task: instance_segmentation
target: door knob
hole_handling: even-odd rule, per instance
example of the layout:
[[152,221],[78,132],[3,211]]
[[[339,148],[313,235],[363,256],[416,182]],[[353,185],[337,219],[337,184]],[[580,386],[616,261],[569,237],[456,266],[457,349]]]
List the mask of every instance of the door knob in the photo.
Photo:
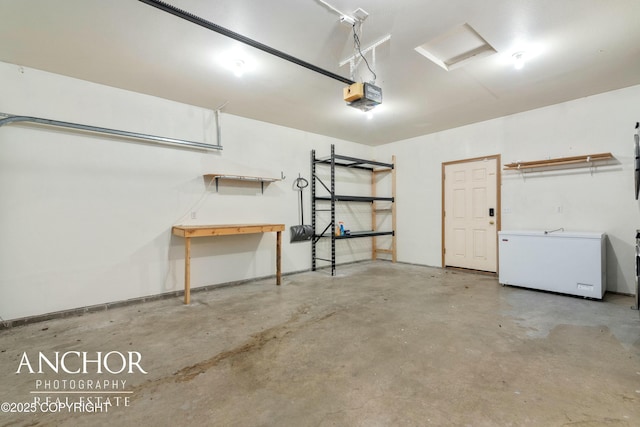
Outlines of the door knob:
[[494,221],[490,221],[489,223],[490,225],[494,225]]

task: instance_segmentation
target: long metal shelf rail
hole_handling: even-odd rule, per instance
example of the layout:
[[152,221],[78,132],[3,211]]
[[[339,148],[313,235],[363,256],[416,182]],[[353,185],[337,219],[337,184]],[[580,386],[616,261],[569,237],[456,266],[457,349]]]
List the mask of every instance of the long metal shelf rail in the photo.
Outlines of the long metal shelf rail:
[[[393,216],[393,231],[380,231],[376,230],[352,232],[348,235],[335,235],[335,220],[336,202],[361,202],[372,203],[372,225],[375,229],[375,201],[382,201],[395,203],[395,174],[393,180],[393,197],[381,197],[375,196],[375,174],[381,172],[394,172],[395,164],[380,162],[335,154],[335,146],[331,144],[331,156],[322,158],[316,158],[315,150],[311,150],[311,178],[312,206],[312,225],[314,232],[314,237],[312,241],[312,270],[315,271],[317,267],[317,259],[331,263],[331,274],[335,275],[336,264],[335,245],[336,240],[367,237],[373,237],[372,250],[374,260],[376,252],[392,254],[395,263],[395,208],[392,208]],[[369,170],[372,174],[373,196],[335,195],[335,167],[342,167]],[[316,245],[321,238],[331,238],[331,259],[318,258]],[[320,211],[329,211],[331,215],[329,224],[318,234],[317,230],[316,213]],[[375,240],[376,236],[393,236],[393,249],[389,250],[377,249]],[[329,187],[316,175],[316,168],[317,164],[330,166],[330,185]],[[317,181],[328,192],[329,196],[316,196]],[[330,209],[316,209],[316,202],[330,202]]]
[[68,128],[77,130],[118,136],[126,138],[150,141],[157,143],[195,148],[205,150],[222,150],[222,146],[198,142],[152,135],[133,132],[74,123],[29,116],[22,116],[0,113],[0,116],[4,116],[5,118],[0,119],[0,127],[10,123],[27,122],[58,127]]

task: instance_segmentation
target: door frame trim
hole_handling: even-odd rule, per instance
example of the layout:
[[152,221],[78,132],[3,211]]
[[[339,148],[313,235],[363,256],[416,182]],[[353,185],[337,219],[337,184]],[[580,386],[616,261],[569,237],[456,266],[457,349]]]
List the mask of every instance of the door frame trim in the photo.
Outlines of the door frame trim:
[[501,219],[502,215],[501,204],[501,154],[494,154],[496,155],[491,155],[446,162],[441,163],[441,264],[442,268],[446,268],[445,259],[445,236],[446,232],[445,225],[445,167],[455,164],[474,162],[478,161],[496,159],[496,165],[496,213],[496,274],[499,269],[498,236],[498,232],[501,231]]

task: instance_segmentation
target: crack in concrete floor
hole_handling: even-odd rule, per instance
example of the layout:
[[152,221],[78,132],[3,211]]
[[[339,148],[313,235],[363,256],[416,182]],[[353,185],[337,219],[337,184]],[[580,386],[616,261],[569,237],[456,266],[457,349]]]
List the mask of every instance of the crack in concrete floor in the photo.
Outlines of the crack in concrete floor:
[[212,357],[181,369],[168,376],[163,377],[148,381],[135,387],[134,391],[140,391],[150,387],[158,387],[167,382],[174,382],[178,383],[187,382],[215,367],[221,363],[239,356],[247,356],[248,354],[260,351],[268,344],[273,341],[281,339],[295,330],[302,329],[309,325],[318,323],[335,315],[335,311],[316,318],[311,318],[300,324],[296,325],[301,316],[308,313],[309,306],[305,304],[299,307],[286,322],[269,328],[260,332],[253,334],[249,340],[234,348],[219,353]]

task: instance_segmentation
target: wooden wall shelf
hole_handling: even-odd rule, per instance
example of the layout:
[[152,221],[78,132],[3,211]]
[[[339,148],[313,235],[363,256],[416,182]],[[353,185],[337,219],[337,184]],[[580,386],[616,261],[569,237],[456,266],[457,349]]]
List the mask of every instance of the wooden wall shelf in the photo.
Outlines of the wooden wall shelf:
[[533,161],[508,163],[504,165],[504,170],[521,170],[539,168],[552,166],[573,165],[577,167],[584,165],[590,165],[595,162],[609,160],[614,158],[611,153],[600,153],[594,154],[577,156]]
[[251,176],[235,175],[225,174],[205,174],[204,177],[206,178],[215,180],[216,188],[216,193],[218,190],[218,180],[242,181],[261,182],[261,187],[262,193],[264,193],[264,183],[269,183],[283,180],[280,178],[261,177]]

